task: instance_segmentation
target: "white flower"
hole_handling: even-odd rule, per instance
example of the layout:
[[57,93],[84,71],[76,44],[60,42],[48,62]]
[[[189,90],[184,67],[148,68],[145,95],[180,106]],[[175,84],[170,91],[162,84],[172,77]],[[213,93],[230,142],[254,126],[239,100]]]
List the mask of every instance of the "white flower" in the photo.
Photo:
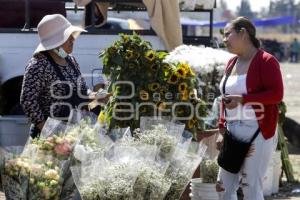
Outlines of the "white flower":
[[45,178],[49,179],[50,181],[51,179],[54,180],[58,181],[59,180],[59,176],[57,171],[53,169],[51,169],[45,172]]
[[74,149],[74,156],[77,160],[81,161],[85,161],[87,159],[87,155],[92,152],[91,149],[87,149],[82,145],[76,145]]
[[208,47],[199,46],[199,47],[194,46],[190,45],[189,46],[185,45],[181,45],[174,50],[166,57],[164,61],[167,62],[174,63],[183,62],[187,62],[196,73],[200,74],[205,73],[211,73],[216,67],[219,71],[223,72],[224,68],[229,60],[233,55],[223,50],[215,49]]

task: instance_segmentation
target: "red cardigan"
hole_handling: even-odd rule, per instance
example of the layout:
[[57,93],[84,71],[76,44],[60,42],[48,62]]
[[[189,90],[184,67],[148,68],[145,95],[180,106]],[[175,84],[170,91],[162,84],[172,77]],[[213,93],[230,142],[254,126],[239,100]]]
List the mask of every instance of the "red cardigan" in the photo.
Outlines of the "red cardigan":
[[[277,60],[270,54],[262,50],[258,50],[258,51],[251,62],[247,75],[246,81],[247,93],[243,95],[243,104],[250,103],[258,103],[263,106],[252,105],[256,115],[258,122],[260,128],[265,139],[271,138],[275,132],[279,113],[278,104],[282,101],[283,97],[283,84],[282,77],[279,64]],[[221,104],[221,109],[219,121],[219,128],[225,127],[224,107],[224,101]],[[226,68],[225,73],[231,68],[233,67],[238,57],[233,57],[235,58],[230,59]]]

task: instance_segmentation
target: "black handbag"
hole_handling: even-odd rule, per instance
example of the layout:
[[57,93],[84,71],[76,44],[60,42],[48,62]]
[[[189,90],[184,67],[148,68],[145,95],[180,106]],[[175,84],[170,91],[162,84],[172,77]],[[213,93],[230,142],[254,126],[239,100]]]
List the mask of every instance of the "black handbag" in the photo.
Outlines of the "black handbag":
[[[223,144],[221,148],[218,156],[217,161],[220,167],[221,167],[227,171],[235,174],[239,172],[242,166],[247,155],[252,144],[252,143],[258,135],[260,131],[259,127],[249,142],[245,142],[240,140],[235,137],[229,132],[227,128],[226,127],[226,131],[223,137]],[[231,72],[231,69],[226,75],[223,85],[223,94],[225,94],[225,86],[228,78]],[[225,111],[225,116],[226,114],[226,109]]]
[[223,144],[220,150],[217,161],[218,161],[219,166],[226,170],[227,171],[235,174],[239,172],[242,166],[251,146],[253,142],[261,130],[258,128],[254,135],[251,139],[250,142],[245,142],[241,141],[236,138],[227,130],[226,131],[223,137]]

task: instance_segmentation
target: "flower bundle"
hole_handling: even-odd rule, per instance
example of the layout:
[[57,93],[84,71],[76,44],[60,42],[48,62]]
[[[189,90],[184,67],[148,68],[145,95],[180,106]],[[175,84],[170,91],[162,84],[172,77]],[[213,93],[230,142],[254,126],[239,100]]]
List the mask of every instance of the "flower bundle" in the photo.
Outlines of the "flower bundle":
[[210,102],[214,100],[220,94],[219,89],[219,84],[224,73],[225,68],[229,59],[233,57],[233,55],[223,50],[215,49],[208,47],[198,47],[190,45],[181,45],[167,55],[164,61],[170,63],[177,63],[184,62],[188,63],[195,72],[198,79],[198,91],[201,96],[206,102]]
[[3,185],[6,197],[9,199],[21,199],[40,200],[38,199],[52,200],[59,199],[62,187],[63,179],[61,176],[62,170],[59,166],[57,161],[37,162],[33,162],[33,160],[25,157],[18,157],[20,158],[13,159],[6,162],[3,177]]
[[146,130],[143,132],[139,132],[135,135],[141,143],[152,145],[156,145],[158,146],[160,151],[159,155],[163,158],[166,159],[170,159],[175,151],[177,144],[180,142],[181,138],[181,134],[175,135],[173,132],[169,134],[167,129],[164,125],[160,124],[156,126],[151,130]]
[[132,199],[133,193],[133,185],[136,179],[137,175],[137,167],[129,163],[117,163],[115,164],[111,162],[104,164],[104,162],[99,162],[99,164],[92,164],[92,166],[99,167],[97,171],[99,173],[86,184],[79,188],[80,193],[83,200],[116,200],[121,199],[128,200]]
[[174,155],[172,159],[170,160],[170,164],[166,171],[165,176],[172,181],[171,187],[170,188],[164,199],[167,200],[176,199],[180,199],[182,193],[186,187],[186,186],[192,177],[196,169],[199,165],[206,150],[206,146],[200,143],[201,144],[194,142],[189,145],[189,147],[188,151],[186,151],[182,149],[177,149],[177,150]]
[[75,141],[75,138],[71,137],[72,136],[62,137],[58,136],[54,135],[55,136],[51,136],[45,139],[38,139],[40,138],[33,139],[31,144],[36,146],[38,150],[43,151],[42,153],[45,155],[50,155],[60,160],[64,160],[68,158],[70,155],[72,151],[72,147]]
[[[182,145],[183,140],[182,132],[184,129],[184,125],[180,125],[162,120],[147,118],[142,118],[141,122],[144,123],[142,131],[136,131],[133,137],[125,134],[122,138],[117,139],[110,148],[104,148],[104,153],[94,156],[90,156],[84,161],[79,163],[71,169],[77,187],[83,200],[122,199],[130,199],[134,200],[151,199],[155,200],[179,198],[185,186],[189,181],[202,158],[205,147],[198,145],[198,150],[195,154],[190,148],[196,145],[189,140],[187,145]],[[155,121],[154,125],[149,129],[144,121]],[[75,146],[75,152],[78,145],[85,147],[82,143]],[[99,146],[108,144],[109,143],[101,142]],[[104,134],[103,131],[100,135]],[[185,147],[191,147],[187,149]]]
[[200,165],[201,175],[203,183],[216,183],[218,174],[219,168],[218,164],[216,160],[204,159],[201,163]]
[[[7,199],[27,199],[31,200],[40,199],[49,199],[53,200],[58,199],[64,199],[61,196],[65,179],[67,178],[67,174],[70,163],[71,154],[80,134],[80,128],[76,127],[69,127],[65,129],[66,127],[63,123],[49,118],[45,124],[45,127],[40,138],[33,139],[29,139],[22,153],[18,157],[9,159],[6,160],[3,175],[3,185],[5,193]],[[57,126],[60,130],[58,135]]]
[[163,60],[168,53],[153,50],[150,43],[144,40],[136,34],[132,35],[121,35],[121,39],[117,41],[110,47],[105,50],[100,56],[103,60],[103,73],[111,78],[111,89],[113,93],[113,97],[104,111],[99,114],[99,123],[107,123],[109,128],[116,128],[131,127],[131,131],[139,127],[139,121],[141,116],[163,116],[172,118],[176,121],[180,121],[186,124],[186,128],[194,133],[196,129],[203,129],[203,124],[200,118],[206,115],[206,108],[203,101],[199,98],[195,89],[197,84],[195,73],[186,62],[169,63]]

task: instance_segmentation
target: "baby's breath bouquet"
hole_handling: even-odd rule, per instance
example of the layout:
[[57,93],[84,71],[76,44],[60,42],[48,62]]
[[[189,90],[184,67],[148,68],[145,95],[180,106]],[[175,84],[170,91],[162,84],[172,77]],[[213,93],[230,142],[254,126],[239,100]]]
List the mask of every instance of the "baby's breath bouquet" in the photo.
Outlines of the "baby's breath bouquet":
[[197,129],[203,129],[203,124],[201,118],[206,115],[206,110],[204,102],[198,97],[196,89],[197,82],[196,77],[194,72],[186,62],[179,62],[175,63],[165,62],[164,59],[167,53],[153,50],[150,43],[144,40],[136,34],[131,35],[121,35],[121,39],[117,41],[110,47],[104,50],[100,56],[103,60],[103,73],[110,77],[112,83],[110,89],[113,93],[113,97],[106,107],[104,111],[99,114],[99,123],[107,123],[109,128],[129,127],[133,130],[139,127],[139,121],[141,116],[161,116],[175,118],[185,124],[187,129],[193,132]]
[[[191,150],[195,143],[188,143],[188,149],[184,149],[185,145],[181,145],[183,141],[183,137],[184,125],[180,125],[167,121],[149,118],[142,118],[143,125],[140,131],[136,130],[132,136],[129,134],[124,134],[122,138],[118,138],[109,148],[104,148],[104,153],[98,155],[98,157],[91,156],[73,166],[71,170],[77,187],[83,200],[122,199],[139,200],[148,199],[157,200],[166,199],[171,200],[179,198],[185,186],[189,181],[201,159],[206,148],[198,144],[194,150]],[[150,121],[155,122],[152,126],[148,126],[145,121]],[[106,145],[106,143],[99,143],[99,145]],[[92,149],[93,153],[98,149]],[[74,147],[81,145],[80,142]]]
[[181,134],[175,135],[173,131],[172,133],[168,133],[167,129],[164,125],[160,124],[156,126],[151,130],[146,130],[143,132],[138,132],[135,137],[138,137],[139,141],[145,144],[153,145],[157,145],[160,149],[159,156],[165,159],[171,159],[178,143],[180,142],[182,135],[181,137],[182,132],[179,133]]
[[204,184],[205,183],[216,183],[218,174],[219,167],[216,160],[204,159],[200,164],[201,177]]
[[171,180],[172,182],[170,189],[166,195],[165,200],[181,199],[180,198],[182,193],[186,187],[193,175],[196,169],[199,165],[205,152],[206,148],[206,146],[201,143],[200,144],[196,142],[192,142],[189,147],[188,151],[185,151],[181,149],[179,149],[178,148],[173,157],[170,161],[170,165],[166,171],[165,177]]

